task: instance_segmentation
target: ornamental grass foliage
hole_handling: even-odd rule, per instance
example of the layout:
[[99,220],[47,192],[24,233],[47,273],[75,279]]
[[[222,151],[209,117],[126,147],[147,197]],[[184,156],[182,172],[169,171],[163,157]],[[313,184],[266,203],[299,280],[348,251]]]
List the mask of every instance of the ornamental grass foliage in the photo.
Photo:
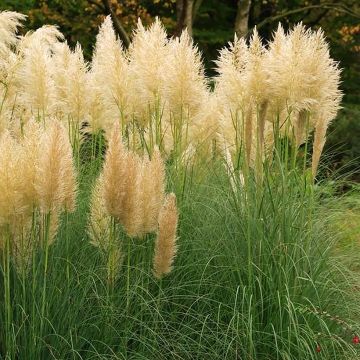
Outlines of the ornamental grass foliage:
[[215,63],[217,74],[213,79],[206,78],[200,52],[186,31],[176,38],[169,38],[164,27],[158,19],[146,29],[140,20],[127,50],[116,35],[110,17],[106,17],[99,29],[91,62],[85,62],[80,44],[71,50],[56,26],[45,26],[21,36],[17,32],[26,16],[4,10],[0,15],[0,248],[1,252],[0,353],[3,359],[243,359],[354,359],[359,357],[359,277],[348,268],[336,249],[338,235],[332,231],[333,207],[324,205],[325,184],[316,181],[327,128],[336,116],[341,100],[339,65],[331,58],[323,32],[306,29],[301,23],[286,31],[280,25],[266,45],[255,29],[249,41],[235,37],[220,53]]

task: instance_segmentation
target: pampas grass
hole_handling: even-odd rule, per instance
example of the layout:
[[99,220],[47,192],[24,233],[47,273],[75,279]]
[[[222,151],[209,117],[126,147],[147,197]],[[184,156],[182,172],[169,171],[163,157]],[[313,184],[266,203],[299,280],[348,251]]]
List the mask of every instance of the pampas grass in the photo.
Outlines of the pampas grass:
[[0,357],[11,359],[86,358],[150,358],[277,359],[302,360],[353,359],[359,351],[349,343],[360,331],[358,301],[354,295],[359,280],[336,255],[338,250],[330,227],[332,215],[324,203],[325,184],[315,180],[328,126],[336,115],[341,98],[339,87],[340,66],[329,56],[329,49],[322,31],[312,31],[299,24],[286,33],[280,25],[269,43],[265,44],[255,29],[249,41],[235,37],[220,53],[216,65],[217,76],[212,80],[205,76],[200,52],[186,31],[177,38],[169,38],[159,19],[147,28],[139,21],[129,49],[125,49],[115,32],[110,17],[106,17],[100,27],[91,61],[85,62],[80,45],[70,48],[56,26],[45,26],[20,38],[16,32],[24,18],[20,13],[0,12],[0,256],[1,264]]
[[169,273],[172,269],[172,265],[176,251],[176,237],[178,218],[178,214],[176,206],[176,196],[172,193],[167,196],[159,214],[159,227],[155,247],[155,251],[153,265],[155,278],[160,278]]

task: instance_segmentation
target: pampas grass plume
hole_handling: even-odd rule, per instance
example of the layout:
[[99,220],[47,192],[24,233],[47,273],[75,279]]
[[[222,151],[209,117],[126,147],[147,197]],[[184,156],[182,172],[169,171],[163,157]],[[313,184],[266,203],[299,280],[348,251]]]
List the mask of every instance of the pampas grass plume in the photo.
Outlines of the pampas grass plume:
[[129,66],[127,56],[120,41],[116,36],[110,16],[107,16],[101,26],[96,39],[96,44],[91,66],[92,76],[95,78],[94,85],[99,93],[107,111],[108,115],[114,122],[120,118],[123,121],[127,120],[127,115],[129,104]]
[[129,179],[129,173],[127,168],[129,156],[128,152],[122,142],[121,132],[118,124],[115,124],[109,136],[108,146],[102,171],[104,184],[104,200],[107,213],[115,218],[121,223],[124,219],[125,214],[124,207],[124,203],[126,195],[127,184]]
[[90,203],[90,215],[88,231],[91,240],[91,244],[95,246],[100,248],[105,253],[109,251],[110,245],[110,239],[111,217],[107,212],[105,206],[103,193],[104,189],[104,183],[103,176],[100,176],[96,181],[92,191]]
[[160,152],[158,148],[155,148],[150,161],[147,161],[143,169],[140,187],[142,191],[142,230],[143,234],[156,232],[157,227],[157,223],[160,210],[164,200],[165,192],[165,166]]
[[159,219],[159,226],[155,246],[155,251],[153,261],[153,266],[154,276],[160,280],[165,275],[171,272],[173,261],[177,251],[176,242],[176,237],[178,218],[178,211],[176,205],[176,199],[175,194],[171,193],[166,196],[165,200],[160,212]]
[[72,159],[72,151],[66,130],[59,122],[53,121],[42,135],[40,142],[41,150],[38,163],[36,184],[35,186],[38,194],[40,209],[44,214],[65,209],[69,211],[73,210],[75,199],[75,177]]
[[0,225],[13,225],[16,221],[17,217],[26,213],[29,205],[24,195],[24,190],[27,185],[27,179],[24,179],[22,166],[23,162],[21,157],[23,154],[19,145],[7,130],[0,136]]

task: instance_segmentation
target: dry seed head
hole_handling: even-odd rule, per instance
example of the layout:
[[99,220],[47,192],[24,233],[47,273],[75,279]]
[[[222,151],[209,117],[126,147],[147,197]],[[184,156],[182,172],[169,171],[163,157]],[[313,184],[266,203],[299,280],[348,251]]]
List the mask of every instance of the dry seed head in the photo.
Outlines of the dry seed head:
[[142,230],[144,234],[156,232],[159,213],[164,200],[165,192],[165,168],[159,149],[155,148],[151,160],[147,162],[143,168],[140,187],[142,191],[142,205],[141,203],[142,211]]
[[177,251],[176,242],[176,237],[178,218],[178,211],[176,205],[176,199],[175,194],[171,193],[166,196],[159,215],[159,225],[158,232],[155,244],[155,250],[153,262],[154,275],[158,279],[171,272],[173,261]]
[[208,93],[196,115],[193,118],[189,126],[188,133],[190,146],[194,146],[196,143],[196,150],[208,159],[213,155],[211,151],[214,151],[214,144],[218,141],[220,132],[219,129],[219,116],[220,118],[218,99],[215,93]]
[[240,108],[244,108],[248,100],[248,88],[246,87],[245,76],[245,69],[248,62],[249,52],[248,48],[244,39],[239,39],[235,36],[233,43],[229,42],[229,47],[221,50],[219,58],[216,62],[218,75],[215,85],[215,92],[219,100],[219,105],[223,104],[226,109],[234,113]]
[[122,222],[126,214],[124,211],[124,204],[127,188],[127,183],[129,179],[128,168],[129,154],[122,142],[122,140],[119,125],[115,124],[110,134],[109,140],[102,173],[104,185],[104,196],[105,206],[107,213],[115,218],[120,222]]
[[97,89],[105,106],[108,110],[109,115],[114,123],[119,118],[126,120],[129,104],[129,66],[127,56],[119,39],[117,39],[110,16],[107,16],[100,28],[96,40],[96,44],[91,66],[93,75],[95,79],[94,85]]
[[152,109],[156,104],[162,85],[162,77],[163,65],[167,60],[167,38],[165,30],[157,17],[156,20],[148,29],[144,28],[140,20],[139,20],[137,29],[135,30],[133,40],[129,50],[129,75],[131,80],[129,86],[129,90],[132,101],[132,108],[139,118],[148,122],[149,105]]
[[20,101],[23,107],[34,116],[45,117],[51,114],[53,110],[55,97],[55,90],[54,81],[52,77],[53,72],[52,50],[52,46],[58,42],[58,39],[61,35],[55,27],[46,26],[39,29],[33,33],[24,37],[19,44],[19,52],[22,57],[22,61],[21,66],[17,75],[20,86]]
[[87,95],[88,99],[88,109],[86,117],[86,121],[89,125],[89,131],[94,134],[98,133],[102,130],[104,130],[109,137],[115,122],[112,120],[115,113],[109,114],[109,109],[105,105],[102,99],[103,94],[101,89],[98,85],[98,82],[95,75],[93,71],[91,71],[86,74],[86,80],[89,89],[91,89]]
[[22,149],[22,153],[21,157],[22,161],[23,176],[26,180],[26,184],[25,191],[24,195],[29,205],[29,210],[32,211],[38,204],[38,199],[36,187],[37,175],[38,161],[40,150],[40,142],[42,131],[43,131],[41,127],[34,119],[30,119],[24,127],[23,131],[24,133],[23,137],[21,140]]
[[13,45],[17,40],[16,34],[17,28],[21,26],[21,22],[25,20],[26,16],[22,14],[16,12],[8,11],[2,11],[0,14],[0,35],[1,43],[7,45]]
[[267,82],[267,74],[264,70],[264,63],[266,59],[266,54],[267,50],[264,47],[255,26],[249,45],[249,49],[245,72],[246,78],[246,85],[248,88],[250,93],[251,101],[257,105],[261,105],[262,103],[267,101],[269,96]]
[[91,240],[91,244],[95,246],[100,248],[102,252],[108,253],[110,246],[110,239],[111,217],[107,212],[105,206],[103,193],[104,191],[103,187],[104,185],[103,177],[101,175],[96,181],[92,191],[90,205],[90,218],[88,228],[88,233]]
[[55,51],[52,60],[54,63],[52,76],[54,80],[56,102],[54,106],[58,108],[59,113],[57,114],[66,122],[77,123],[81,124],[84,120],[87,109],[87,95],[90,90],[87,85],[86,79],[87,65],[84,60],[81,47],[78,43],[72,53],[65,43],[59,43],[57,47],[58,51]]
[[41,150],[38,163],[36,184],[35,185],[39,199],[40,208],[43,213],[47,213],[57,211],[67,206],[71,208],[73,201],[73,182],[72,178],[74,176],[72,165],[72,152],[67,133],[65,129],[59,122],[53,121],[44,132],[41,137],[40,144]]
[[126,166],[126,176],[127,178],[125,190],[125,196],[122,209],[124,215],[122,223],[128,236],[133,237],[141,237],[144,235],[143,230],[143,224],[141,203],[144,196],[143,190],[140,186],[143,165],[144,167],[145,165],[135,153],[129,153],[128,160]]
[[[285,35],[281,26],[274,36],[274,40],[270,45],[266,58],[265,66],[269,77],[268,84],[270,90],[276,100],[291,109],[312,111],[322,104],[324,98],[333,97],[337,98],[339,95],[338,85],[340,72],[336,63],[330,58],[328,46],[322,31],[313,32],[309,29],[307,29],[300,23]],[[338,106],[337,103],[327,104],[328,107]]]
[[23,153],[20,146],[11,136],[6,130],[0,137],[0,225],[10,225],[16,222],[17,218],[27,212],[29,206],[24,195],[25,189],[27,185],[27,179],[24,179],[22,166],[23,162],[21,158]]
[[196,113],[207,94],[207,86],[202,62],[200,52],[193,42],[187,31],[183,31],[180,38],[174,38],[170,40],[167,46],[168,51],[166,61],[163,66],[162,71],[162,91],[164,100],[170,112],[174,113],[175,116],[179,116],[181,111],[183,111],[183,116],[187,116],[188,112],[190,117]]

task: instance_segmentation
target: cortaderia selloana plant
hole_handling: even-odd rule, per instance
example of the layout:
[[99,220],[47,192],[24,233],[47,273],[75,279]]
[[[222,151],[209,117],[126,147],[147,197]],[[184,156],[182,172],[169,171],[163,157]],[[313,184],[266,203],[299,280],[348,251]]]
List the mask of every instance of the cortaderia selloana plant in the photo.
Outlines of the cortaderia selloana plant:
[[[12,331],[12,323],[11,276],[15,271],[22,280],[24,308],[26,311],[26,287],[32,285],[27,280],[30,272],[34,281],[39,269],[43,270],[42,297],[39,307],[41,322],[40,329],[36,330],[42,334],[47,310],[47,302],[46,295],[49,260],[49,249],[56,236],[61,214],[65,212],[71,212],[75,210],[76,178],[72,150],[65,127],[55,120],[45,129],[42,124],[34,120],[30,120],[26,124],[20,137],[16,138],[7,131],[0,136],[0,244],[4,286],[5,290],[4,295],[5,312],[4,323],[6,339],[4,339],[10,357],[14,356],[15,347]],[[37,264],[38,256],[42,257],[41,262]],[[32,316],[36,316],[34,307]]]
[[[324,145],[327,126],[336,115],[342,96],[339,89],[340,71],[336,62],[330,58],[328,45],[321,30],[314,32],[300,24],[285,33],[280,24],[273,40],[266,49],[255,29],[249,44],[243,39],[235,38],[228,48],[223,49],[217,62],[217,70],[219,74],[216,79],[215,92],[219,102],[219,131],[224,150],[228,148],[233,155],[235,165],[245,173],[249,167],[260,173],[264,161],[271,162],[276,152],[282,156],[285,163],[291,162],[291,169],[295,165],[298,148],[304,144],[306,154],[309,148],[308,139],[314,130],[314,137],[312,161],[312,177],[316,176],[319,160]],[[308,166],[305,155],[304,170]]]
[[[159,150],[155,148],[151,158],[146,155],[142,157],[127,149],[122,139],[120,125],[115,125],[110,135],[103,168],[96,182],[92,192],[89,231],[92,244],[98,247],[106,260],[107,276],[107,281],[111,288],[120,274],[119,270],[122,264],[122,260],[125,253],[127,258],[127,271],[130,271],[131,246],[136,244],[133,239],[138,238],[140,242],[149,234],[157,233],[154,260],[154,274],[158,279],[170,272],[172,264],[176,251],[176,233],[178,217],[175,198],[174,194],[165,195],[165,167]],[[128,292],[130,285],[127,281]]]

